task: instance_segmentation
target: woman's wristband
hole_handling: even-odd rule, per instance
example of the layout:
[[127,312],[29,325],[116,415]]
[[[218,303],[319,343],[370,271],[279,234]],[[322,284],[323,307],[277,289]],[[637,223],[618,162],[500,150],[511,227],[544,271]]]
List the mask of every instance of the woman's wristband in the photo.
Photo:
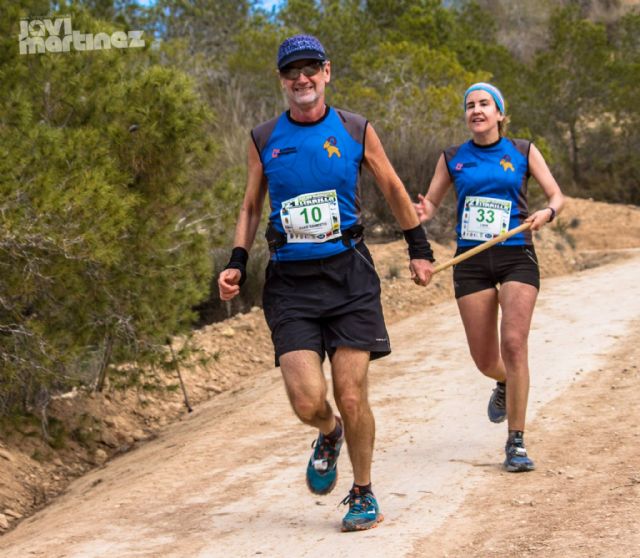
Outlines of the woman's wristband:
[[547,209],[551,211],[551,216],[548,221],[549,222],[551,222],[555,219],[556,215],[556,211],[553,207],[549,206],[548,206],[544,209]]

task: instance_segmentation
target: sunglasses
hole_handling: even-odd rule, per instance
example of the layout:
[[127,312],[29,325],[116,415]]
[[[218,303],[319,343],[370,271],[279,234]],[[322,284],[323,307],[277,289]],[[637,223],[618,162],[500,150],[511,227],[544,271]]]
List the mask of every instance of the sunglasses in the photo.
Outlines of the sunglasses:
[[280,70],[280,75],[284,78],[288,80],[296,80],[302,73],[307,77],[311,77],[317,74],[325,64],[322,62],[312,62],[301,67],[286,67]]

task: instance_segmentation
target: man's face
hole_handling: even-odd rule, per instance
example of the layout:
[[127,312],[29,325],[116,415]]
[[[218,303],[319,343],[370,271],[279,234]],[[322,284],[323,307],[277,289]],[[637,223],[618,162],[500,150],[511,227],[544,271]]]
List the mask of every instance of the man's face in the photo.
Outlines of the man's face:
[[324,93],[326,84],[330,82],[330,62],[327,61],[323,63],[316,60],[300,60],[291,63],[280,71],[280,80],[288,100],[289,104],[301,108],[307,108],[321,102],[324,103]]

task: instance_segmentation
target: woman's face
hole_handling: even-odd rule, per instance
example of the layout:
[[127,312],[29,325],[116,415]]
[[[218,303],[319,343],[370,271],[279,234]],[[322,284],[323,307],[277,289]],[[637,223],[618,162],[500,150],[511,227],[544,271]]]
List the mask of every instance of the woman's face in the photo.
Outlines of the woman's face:
[[479,136],[496,135],[499,137],[498,123],[504,119],[504,115],[500,113],[494,100],[489,92],[482,90],[476,90],[469,93],[466,100],[465,115],[466,124],[474,136]]

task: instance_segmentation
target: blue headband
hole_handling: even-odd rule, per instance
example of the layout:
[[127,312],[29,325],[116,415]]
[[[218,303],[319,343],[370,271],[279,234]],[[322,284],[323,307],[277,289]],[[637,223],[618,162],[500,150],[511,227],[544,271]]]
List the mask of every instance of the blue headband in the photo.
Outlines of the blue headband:
[[464,95],[464,110],[466,110],[466,103],[468,95],[473,91],[481,90],[487,92],[491,95],[494,100],[499,111],[503,114],[505,113],[505,103],[502,94],[498,88],[488,83],[481,82],[474,84],[467,89]]

